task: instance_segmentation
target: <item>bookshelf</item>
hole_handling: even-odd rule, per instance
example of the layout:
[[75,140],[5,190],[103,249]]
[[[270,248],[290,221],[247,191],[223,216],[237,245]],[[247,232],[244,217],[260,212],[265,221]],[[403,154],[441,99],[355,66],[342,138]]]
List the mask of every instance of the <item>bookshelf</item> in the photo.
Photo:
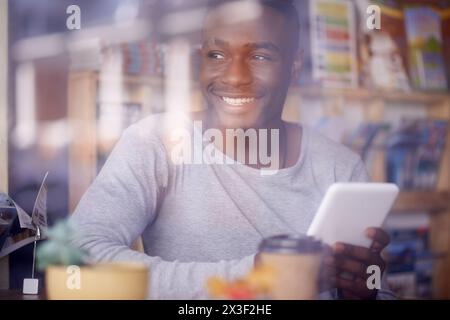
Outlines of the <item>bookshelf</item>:
[[[398,198],[390,214],[405,214],[419,212],[429,212],[430,226],[430,245],[433,256],[440,257],[435,262],[433,273],[433,298],[450,299],[450,277],[447,272],[450,268],[450,132],[448,132],[446,146],[441,163],[437,186],[434,191],[403,191]],[[302,99],[311,100],[319,100],[331,106],[326,112],[331,116],[340,114],[345,111],[346,104],[357,102],[363,110],[364,121],[375,123],[383,123],[386,119],[388,110],[391,106],[402,107],[404,111],[413,104],[425,109],[425,116],[430,119],[450,121],[450,95],[445,93],[411,92],[373,91],[365,89],[337,89],[303,88],[296,87],[290,90],[296,97],[297,102],[302,103]],[[385,158],[383,150],[378,150],[373,165],[369,169],[373,181],[382,182],[386,180],[385,174]],[[287,105],[291,110],[285,113],[300,119],[302,115],[293,111],[294,106]]]
[[346,100],[369,101],[379,99],[387,102],[406,103],[425,104],[429,106],[439,106],[450,99],[450,95],[443,93],[414,92],[388,91],[374,91],[366,89],[327,89],[312,87],[303,88],[299,87],[295,87],[293,90],[297,91],[301,96],[309,98],[342,98]]
[[[68,105],[69,123],[75,135],[69,148],[69,203],[71,213],[81,197],[97,174],[97,159],[99,147],[104,143],[97,138],[97,108],[100,83],[113,83],[121,85],[129,93],[127,102],[134,102],[143,104],[143,117],[153,111],[150,101],[163,91],[164,83],[160,77],[123,76],[119,78],[101,77],[97,71],[80,71],[69,74],[69,98]],[[290,87],[283,115],[284,120],[298,122],[301,118],[299,107],[305,99],[318,99],[331,102],[343,111],[348,101],[359,102],[364,110],[365,121],[380,122],[384,120],[386,111],[392,103],[404,105],[405,109],[410,104],[419,104],[425,108],[427,116],[431,119],[441,119],[450,120],[450,95],[445,93],[372,91],[365,89],[330,89]],[[392,210],[392,214],[406,214],[410,212],[430,212],[430,241],[433,253],[443,256],[435,264],[433,289],[435,298],[450,298],[450,275],[447,274],[450,269],[450,143],[447,143],[443,158],[436,191],[423,191],[401,192]],[[384,155],[382,151],[371,169],[373,181],[384,181]],[[194,109],[201,108],[201,94],[195,85],[192,94],[192,104]],[[113,147],[112,141],[107,148]],[[450,134],[446,141],[450,141]]]
[[393,209],[393,213],[398,214],[406,213],[417,211],[424,211],[432,213],[440,213],[444,211],[450,210],[450,192],[446,191],[436,192],[417,192],[413,191],[411,192],[401,192],[394,205]]

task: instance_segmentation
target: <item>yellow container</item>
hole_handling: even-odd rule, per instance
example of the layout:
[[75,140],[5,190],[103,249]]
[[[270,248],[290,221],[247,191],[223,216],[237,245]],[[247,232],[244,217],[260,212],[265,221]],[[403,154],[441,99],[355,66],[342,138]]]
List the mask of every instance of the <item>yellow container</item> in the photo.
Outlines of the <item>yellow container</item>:
[[94,299],[103,300],[142,300],[147,298],[149,281],[149,271],[147,266],[142,264],[128,263],[107,263],[80,267],[74,266],[51,266],[46,269],[46,288],[48,300],[90,300]]

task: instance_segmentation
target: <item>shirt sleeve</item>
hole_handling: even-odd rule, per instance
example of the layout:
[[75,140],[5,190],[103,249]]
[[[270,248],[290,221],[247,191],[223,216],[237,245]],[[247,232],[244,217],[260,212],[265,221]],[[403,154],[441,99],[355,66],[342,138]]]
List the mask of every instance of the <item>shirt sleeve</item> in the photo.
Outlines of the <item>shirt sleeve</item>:
[[166,261],[156,256],[151,256],[130,249],[130,245],[140,236],[148,224],[156,218],[158,204],[167,185],[169,170],[164,147],[158,138],[149,135],[141,128],[135,125],[125,131],[99,174],[80,201],[71,218],[71,222],[75,225],[78,235],[74,241],[75,245],[89,252],[89,262],[132,261],[142,262],[149,266],[150,274],[149,297],[155,299],[198,299],[207,298],[205,287],[206,280],[211,276],[216,275],[229,279],[244,276],[253,266],[254,256],[249,256],[239,260],[235,260],[206,263]]

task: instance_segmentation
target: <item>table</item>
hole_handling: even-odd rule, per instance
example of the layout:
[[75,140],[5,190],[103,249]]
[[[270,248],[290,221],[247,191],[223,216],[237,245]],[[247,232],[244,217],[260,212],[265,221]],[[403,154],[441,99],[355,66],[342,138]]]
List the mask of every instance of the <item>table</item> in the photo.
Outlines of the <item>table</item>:
[[39,294],[35,295],[27,295],[23,294],[21,290],[17,289],[9,289],[11,290],[6,289],[2,289],[1,291],[0,289],[0,300],[46,300],[46,295],[44,291],[41,291]]

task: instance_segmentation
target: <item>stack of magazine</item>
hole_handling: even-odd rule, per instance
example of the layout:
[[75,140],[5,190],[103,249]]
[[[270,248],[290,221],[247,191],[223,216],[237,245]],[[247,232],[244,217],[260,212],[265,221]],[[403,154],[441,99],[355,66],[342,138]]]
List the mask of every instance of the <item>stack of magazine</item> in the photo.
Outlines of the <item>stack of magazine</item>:
[[446,121],[436,120],[419,119],[415,120],[404,120],[401,124],[399,128],[390,135],[387,141],[387,152],[386,156],[387,166],[387,178],[389,182],[396,183],[402,190],[433,190],[436,185],[442,156],[446,142],[448,124]]
[[[0,192],[0,258],[4,257],[28,244],[41,239],[41,235],[45,233],[47,226],[47,187],[46,182],[48,174],[46,173],[38,193],[34,206],[33,211],[31,215],[26,212],[6,194]],[[13,225],[18,222],[20,226],[21,232],[17,233],[13,233]]]

